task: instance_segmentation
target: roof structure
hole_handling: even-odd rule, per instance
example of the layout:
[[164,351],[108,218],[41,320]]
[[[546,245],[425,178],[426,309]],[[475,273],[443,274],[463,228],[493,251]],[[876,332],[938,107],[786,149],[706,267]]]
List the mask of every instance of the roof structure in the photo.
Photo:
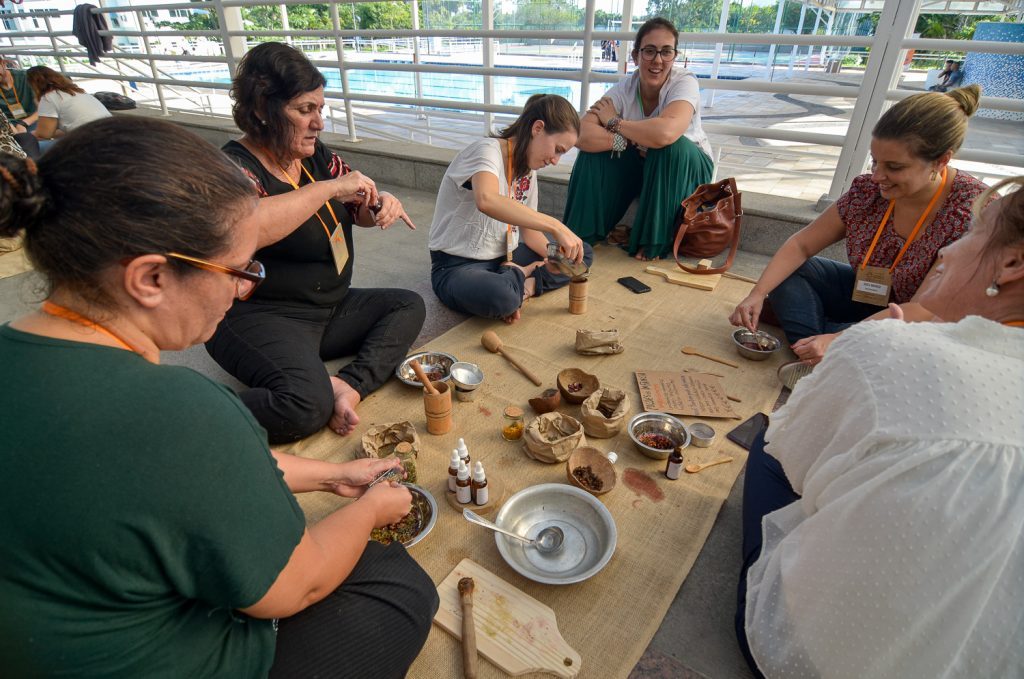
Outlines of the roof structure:
[[[1024,0],[1006,0],[1002,1],[986,0],[920,0],[920,14],[1000,15],[1007,14],[1020,16],[1024,15]],[[804,0],[804,4],[841,13],[868,13],[882,10],[886,0]]]

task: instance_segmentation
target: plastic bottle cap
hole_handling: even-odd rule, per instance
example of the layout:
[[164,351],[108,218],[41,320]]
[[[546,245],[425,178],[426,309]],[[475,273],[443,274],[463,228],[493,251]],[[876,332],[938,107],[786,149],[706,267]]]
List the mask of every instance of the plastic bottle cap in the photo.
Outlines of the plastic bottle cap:
[[452,452],[450,462],[453,464],[458,464],[460,461],[460,457],[458,449],[453,449]]
[[459,437],[457,445],[457,448],[460,452],[465,451],[469,452],[466,444],[463,438]]
[[615,464],[617,462],[618,456],[614,451],[610,451],[606,456],[608,460],[611,464]]
[[515,406],[508,406],[504,411],[505,416],[512,418],[522,417],[524,413],[523,409],[519,407]]
[[457,475],[459,480],[469,479],[469,469],[465,462],[460,460],[459,464],[458,473]]
[[478,460],[474,465],[473,475],[473,479],[477,481],[484,481],[486,477],[482,463]]

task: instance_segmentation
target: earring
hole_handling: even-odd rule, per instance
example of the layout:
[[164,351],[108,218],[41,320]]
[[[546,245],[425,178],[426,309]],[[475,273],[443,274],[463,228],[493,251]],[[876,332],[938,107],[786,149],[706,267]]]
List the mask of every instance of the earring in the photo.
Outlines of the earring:
[[931,181],[935,181],[937,177],[937,172],[934,170],[933,170],[930,175],[930,179]]
[[986,296],[990,297],[994,297],[998,295],[1000,291],[1000,289],[997,281],[994,280],[986,289],[985,292]]

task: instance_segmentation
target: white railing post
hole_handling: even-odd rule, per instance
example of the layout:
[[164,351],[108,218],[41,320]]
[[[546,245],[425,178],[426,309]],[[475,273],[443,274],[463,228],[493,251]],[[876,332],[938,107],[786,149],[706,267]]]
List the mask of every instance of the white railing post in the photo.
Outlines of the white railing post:
[[[631,40],[628,39],[620,45],[617,51],[618,60],[617,69],[618,73],[625,74],[628,68],[629,59],[633,49],[633,45]],[[622,11],[622,24],[619,29],[632,33],[633,11],[633,0],[623,0]]]
[[[419,0],[412,0],[411,4],[412,20],[412,27],[414,31],[420,31],[419,10]],[[417,36],[412,39],[413,51],[413,64],[420,64],[420,55],[419,40]],[[421,75],[418,71],[414,73],[415,93],[417,99],[422,98],[422,86]],[[419,107],[421,119],[426,119],[425,108]]]
[[[489,31],[494,30],[494,7],[493,0],[481,0],[482,30]],[[487,37],[482,39],[482,63],[485,68],[494,68],[494,42],[492,38]],[[492,76],[486,75],[483,78],[483,93],[484,103],[488,105],[492,104],[494,97]],[[493,112],[487,111],[484,116],[485,131],[483,135],[488,136],[493,132]]]
[[[711,74],[711,80],[717,80],[720,66],[723,43],[715,43],[714,56]],[[723,0],[718,32],[723,33],[727,32],[730,4],[729,0]],[[712,108],[714,104],[715,90],[711,89],[709,93],[706,108]]]
[[[817,35],[817,31],[820,25],[821,15],[821,8],[815,8],[815,20],[814,27],[811,34],[813,35]],[[810,64],[814,51],[814,45],[808,45],[808,52],[806,61],[804,65],[804,72],[808,73]]]
[[157,95],[159,101],[162,114],[166,116],[170,114],[169,113],[162,86],[159,82],[159,74],[155,61],[151,58],[153,54],[149,37],[148,32],[145,28],[144,16],[142,10],[137,10],[134,12],[137,24],[142,33],[143,45],[145,52],[150,58],[147,60],[149,64],[152,77],[154,79]]
[[582,77],[581,82],[580,100],[578,110],[582,112],[588,108],[591,71],[593,64],[593,39],[594,21],[596,6],[596,0],[586,0],[584,23],[584,43],[582,56],[581,73]]
[[902,62],[902,42],[908,35],[918,14],[918,0],[911,2],[886,3],[879,19],[872,50],[862,80],[862,90],[855,103],[846,135],[847,142],[842,148],[829,192],[823,199],[835,200],[851,185],[853,180],[864,168],[869,154],[872,128],[880,116],[886,104],[888,90],[897,82]]
[[[49,13],[44,13],[43,16],[45,26],[50,39],[51,45],[54,52],[60,52],[56,38],[53,34],[52,26]],[[56,58],[58,66],[62,74],[66,74],[66,70],[64,62],[64,58],[58,55]]]
[[[280,4],[279,7],[282,23],[282,27],[283,31],[290,31],[290,21],[287,6],[286,4]],[[285,42],[288,44],[292,44],[293,38],[290,34],[285,36]]]
[[352,105],[349,96],[349,86],[345,61],[343,40],[340,34],[340,20],[336,3],[331,2],[329,6],[333,29],[343,95],[348,132],[350,141],[358,141]]
[[[223,6],[222,0],[213,0],[215,10],[218,20],[218,24],[221,35],[223,51],[227,62],[229,78],[234,78],[236,70],[237,61],[244,51],[245,38],[241,38],[241,49],[236,53],[232,38],[228,31],[233,29],[238,30],[243,30],[240,8],[235,7],[228,10]],[[231,15],[229,20],[229,11]]]
[[[791,52],[787,72],[787,77],[792,78],[795,60],[799,50],[799,45],[793,44]],[[806,12],[807,5],[802,3],[801,8],[798,27],[796,31],[796,35],[802,35]]]
[[[774,43],[769,46],[769,50],[766,63],[766,77],[771,80],[774,69],[774,62],[776,51],[776,46]],[[781,28],[781,24],[786,3],[786,0],[779,0],[777,13],[773,33],[774,35],[778,35]]]

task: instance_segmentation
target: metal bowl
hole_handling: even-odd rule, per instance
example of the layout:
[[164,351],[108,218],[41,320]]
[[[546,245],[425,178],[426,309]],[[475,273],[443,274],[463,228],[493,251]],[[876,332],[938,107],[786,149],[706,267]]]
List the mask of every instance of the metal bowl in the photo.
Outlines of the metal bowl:
[[435,499],[428,491],[421,487],[410,483],[403,483],[412,493],[412,506],[410,511],[415,517],[415,529],[411,537],[402,540],[402,544],[408,548],[418,543],[430,533],[437,521],[437,505]]
[[[628,427],[629,437],[640,452],[650,458],[661,460],[667,459],[673,450],[681,446],[685,448],[690,444],[691,438],[690,434],[684,423],[671,415],[659,412],[644,412],[633,417],[630,421]],[[660,449],[647,445],[638,438],[647,433],[663,435],[672,440],[673,444],[671,448]]]
[[408,355],[395,370],[397,379],[410,386],[423,388],[415,373],[409,364],[413,359],[418,360],[422,367],[429,377],[432,372],[440,373],[440,377],[434,381],[448,382],[450,378],[451,366],[458,361],[453,355],[447,353],[426,351]]
[[479,387],[484,378],[483,372],[478,365],[467,362],[456,362],[451,365],[449,370],[451,378],[457,389],[465,391],[472,391]]
[[[739,354],[746,359],[757,361],[766,360],[781,347],[781,341],[768,333],[760,330],[752,332],[744,328],[738,328],[732,334],[732,338]],[[744,345],[744,343],[756,345],[761,348],[755,349]]]
[[540,583],[560,585],[584,581],[597,573],[607,564],[615,550],[617,531],[613,517],[601,501],[582,489],[557,482],[528,487],[509,497],[495,518],[495,523],[501,527],[532,539],[543,529],[549,526],[557,526],[564,532],[564,540],[560,549],[550,553],[542,553],[529,545],[495,532],[495,539],[500,554],[511,567],[526,578]]

